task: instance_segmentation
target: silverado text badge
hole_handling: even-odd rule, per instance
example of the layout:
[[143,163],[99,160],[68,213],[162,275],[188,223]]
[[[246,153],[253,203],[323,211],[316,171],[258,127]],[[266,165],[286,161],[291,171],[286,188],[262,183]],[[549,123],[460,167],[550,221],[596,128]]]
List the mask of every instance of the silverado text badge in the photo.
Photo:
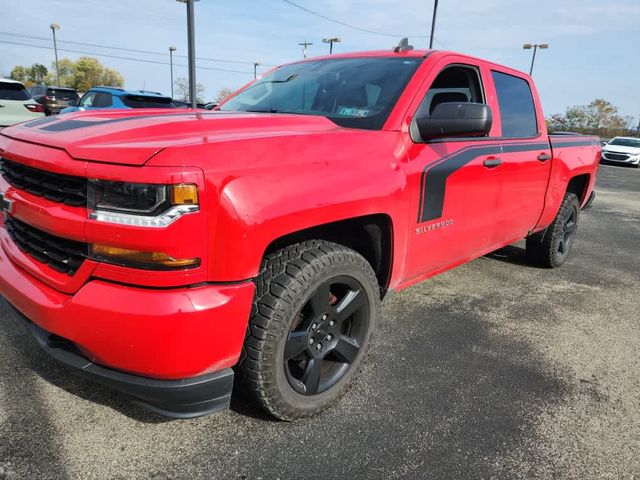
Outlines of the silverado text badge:
[[454,223],[452,219],[448,219],[450,220],[441,221],[422,226],[416,227],[415,232],[417,234],[421,234],[441,229],[449,226]]
[[4,193],[0,191],[0,212],[4,214],[8,214],[12,213],[13,205],[13,201],[6,198]]

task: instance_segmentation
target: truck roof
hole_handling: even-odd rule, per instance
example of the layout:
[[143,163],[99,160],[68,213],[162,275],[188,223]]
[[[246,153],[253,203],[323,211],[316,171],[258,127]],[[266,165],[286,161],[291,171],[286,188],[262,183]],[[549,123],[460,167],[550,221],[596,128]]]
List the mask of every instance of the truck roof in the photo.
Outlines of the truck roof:
[[296,62],[289,62],[292,64],[318,60],[341,58],[363,58],[386,57],[391,58],[396,57],[419,58],[425,58],[434,55],[444,56],[449,55],[454,55],[463,57],[505,70],[509,71],[519,76],[530,77],[527,73],[516,69],[481,58],[453,51],[421,49],[407,50],[396,52],[392,49],[386,50],[378,50],[355,52],[333,54],[307,58]]

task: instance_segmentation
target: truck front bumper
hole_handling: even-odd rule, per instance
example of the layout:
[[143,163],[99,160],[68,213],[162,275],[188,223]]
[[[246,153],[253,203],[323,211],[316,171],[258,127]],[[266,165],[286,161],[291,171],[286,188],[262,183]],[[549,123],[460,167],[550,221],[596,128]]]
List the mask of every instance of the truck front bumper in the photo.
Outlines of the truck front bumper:
[[39,281],[14,264],[0,247],[0,293],[17,312],[41,347],[56,359],[99,382],[131,395],[147,406],[163,414],[178,417],[197,416],[228,408],[233,382],[232,367],[239,358],[253,298],[254,284],[250,281],[228,285],[205,285],[174,289],[149,289],[94,280],[87,283],[73,295],[64,294]]

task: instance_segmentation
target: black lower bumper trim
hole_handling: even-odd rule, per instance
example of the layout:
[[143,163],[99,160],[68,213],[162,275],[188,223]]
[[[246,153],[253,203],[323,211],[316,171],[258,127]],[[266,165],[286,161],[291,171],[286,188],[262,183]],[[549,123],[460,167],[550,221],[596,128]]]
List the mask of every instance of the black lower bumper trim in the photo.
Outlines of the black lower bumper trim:
[[180,380],[161,380],[138,376],[103,367],[87,360],[70,341],[52,334],[42,329],[9,304],[43,350],[49,355],[66,366],[96,382],[131,396],[135,398],[135,403],[165,416],[175,418],[190,418],[226,410],[229,408],[235,373],[230,368],[218,372]]

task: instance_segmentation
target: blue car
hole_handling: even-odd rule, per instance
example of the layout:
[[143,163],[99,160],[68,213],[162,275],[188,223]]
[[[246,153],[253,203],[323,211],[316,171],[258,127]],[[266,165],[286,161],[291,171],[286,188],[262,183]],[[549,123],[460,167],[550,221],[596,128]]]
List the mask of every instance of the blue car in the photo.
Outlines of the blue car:
[[77,102],[72,102],[70,107],[61,110],[61,114],[77,111],[93,110],[98,109],[119,109],[142,108],[175,108],[176,106],[171,98],[155,92],[126,90],[114,87],[104,87],[103,86],[90,88]]

